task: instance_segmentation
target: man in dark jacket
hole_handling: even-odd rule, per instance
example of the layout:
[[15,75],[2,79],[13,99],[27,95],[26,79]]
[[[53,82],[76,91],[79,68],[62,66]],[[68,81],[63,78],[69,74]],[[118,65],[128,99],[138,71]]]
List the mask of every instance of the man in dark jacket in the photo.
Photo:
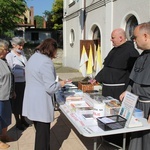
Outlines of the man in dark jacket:
[[111,35],[111,40],[114,46],[105,59],[103,64],[104,66],[100,72],[96,75],[95,80],[103,85],[102,90],[102,95],[105,96],[111,96],[114,98],[119,99],[120,94],[126,89],[126,85],[128,84],[129,80],[129,75],[136,59],[139,55],[138,51],[134,48],[134,45],[132,41],[127,41],[126,38],[125,32],[123,29],[119,28],[114,30],[113,31]]

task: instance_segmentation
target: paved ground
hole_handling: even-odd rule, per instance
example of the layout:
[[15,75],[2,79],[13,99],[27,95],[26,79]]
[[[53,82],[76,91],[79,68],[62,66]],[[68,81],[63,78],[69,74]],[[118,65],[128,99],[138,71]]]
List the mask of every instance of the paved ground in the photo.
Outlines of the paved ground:
[[[88,138],[81,136],[68,120],[60,111],[55,111],[55,119],[51,126],[51,150],[93,150],[93,145],[94,139],[92,138]],[[15,139],[14,140],[14,141],[7,143],[11,145],[10,146],[8,149],[9,150],[34,150],[34,146],[35,130],[33,125],[22,132],[23,131],[17,130],[15,127],[15,123],[13,115],[12,117],[12,123],[9,127],[8,131],[8,135]],[[107,144],[108,143],[103,142],[101,137],[99,137],[98,142],[100,144],[102,144],[99,150],[118,150],[112,146]]]
[[84,80],[84,78],[80,72],[79,71],[79,70],[67,67],[62,66],[62,60],[63,54],[63,50],[59,49],[58,51],[58,55],[56,59],[53,60],[56,70],[57,74],[58,75],[60,79],[64,80],[65,79],[72,79],[74,81],[81,81],[83,78]]

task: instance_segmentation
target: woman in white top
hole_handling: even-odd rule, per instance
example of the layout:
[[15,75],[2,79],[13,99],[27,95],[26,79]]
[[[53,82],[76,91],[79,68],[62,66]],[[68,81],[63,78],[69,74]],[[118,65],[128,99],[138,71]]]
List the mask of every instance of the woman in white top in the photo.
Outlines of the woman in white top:
[[14,76],[15,80],[15,85],[16,99],[11,101],[12,103],[12,111],[14,114],[16,121],[16,127],[20,130],[24,130],[24,127],[28,127],[29,125],[25,120],[25,119],[22,115],[22,108],[23,100],[25,85],[25,65],[27,61],[27,60],[23,51],[23,47],[25,43],[25,40],[23,38],[19,37],[15,37],[10,41],[13,48],[12,48],[11,52],[6,55],[6,59],[11,70]]

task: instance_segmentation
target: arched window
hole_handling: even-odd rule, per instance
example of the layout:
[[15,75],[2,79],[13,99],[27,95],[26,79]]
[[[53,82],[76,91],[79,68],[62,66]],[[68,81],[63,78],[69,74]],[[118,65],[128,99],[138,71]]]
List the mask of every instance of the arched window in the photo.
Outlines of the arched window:
[[70,46],[73,47],[75,40],[75,33],[73,29],[71,29],[70,34]]
[[99,27],[96,25],[94,25],[92,29],[93,33],[93,35],[92,39],[94,43],[94,74],[97,74],[100,70],[102,67],[102,58],[101,43],[101,33]]
[[99,26],[96,26],[93,32],[93,40],[100,39],[100,31],[98,27]]
[[131,16],[127,21],[126,27],[126,31],[127,39],[130,40],[131,40],[131,38],[133,35],[134,28],[138,25],[138,22],[135,16]]

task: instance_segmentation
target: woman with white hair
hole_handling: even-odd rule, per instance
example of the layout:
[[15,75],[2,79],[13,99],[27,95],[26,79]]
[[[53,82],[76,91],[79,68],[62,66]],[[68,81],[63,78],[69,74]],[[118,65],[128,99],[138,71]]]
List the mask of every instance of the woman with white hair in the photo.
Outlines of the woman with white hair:
[[12,103],[12,111],[15,117],[16,121],[16,128],[18,128],[20,130],[24,130],[26,126],[27,128],[29,125],[25,120],[25,119],[22,115],[22,108],[23,100],[25,85],[25,71],[24,71],[27,60],[23,51],[24,43],[25,45],[25,40],[21,37],[15,37],[10,41],[13,48],[12,48],[11,52],[6,55],[6,59],[8,63],[9,67],[10,67],[15,79],[15,85],[16,99],[11,101]]

